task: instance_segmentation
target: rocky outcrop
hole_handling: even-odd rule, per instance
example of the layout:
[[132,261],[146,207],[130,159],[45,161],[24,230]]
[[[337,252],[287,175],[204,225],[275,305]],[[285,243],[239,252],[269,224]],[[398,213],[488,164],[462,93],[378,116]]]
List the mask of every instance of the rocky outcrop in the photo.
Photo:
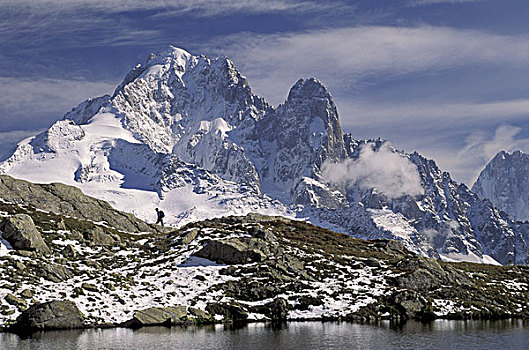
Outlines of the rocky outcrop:
[[19,332],[27,332],[39,330],[52,330],[65,329],[82,328],[84,325],[84,316],[72,301],[55,300],[49,302],[33,305],[26,310],[17,318],[16,323],[12,326],[12,330]]
[[129,232],[146,232],[156,230],[156,228],[150,226],[130,214],[118,211],[112,208],[109,203],[84,195],[81,190],[75,187],[58,183],[46,184],[37,184],[26,181],[13,178],[7,175],[0,175],[0,191],[2,199],[6,201],[24,205],[29,205],[38,209],[89,220],[96,222],[105,222],[109,225],[117,229]]
[[187,245],[188,244],[192,242],[197,236],[199,232],[199,230],[195,229],[190,229],[189,231],[185,232],[184,232],[182,236],[178,237],[178,240],[179,244]]
[[187,318],[186,306],[176,306],[174,307],[153,307],[141,310],[135,312],[132,319],[122,324],[124,326],[132,328],[139,328],[145,326],[153,326],[160,325],[169,326],[179,324],[183,324]]
[[114,236],[107,233],[99,226],[95,226],[83,232],[83,236],[90,244],[97,245],[112,245],[120,242],[119,236]]
[[395,314],[407,319],[414,319],[423,320],[434,319],[435,315],[433,312],[431,302],[430,302],[420,294],[411,290],[405,290],[401,291],[398,291],[389,297],[387,304],[395,308]]
[[229,321],[235,322],[246,321],[248,318],[248,313],[247,309],[243,306],[239,304],[234,302],[230,303],[217,303],[209,303],[205,309],[213,316],[218,315],[224,316],[224,320]]
[[270,254],[269,248],[263,240],[251,238],[233,238],[229,239],[208,241],[202,249],[195,253],[195,256],[205,258],[219,263],[232,264],[239,264],[264,261]]
[[189,307],[188,309],[188,313],[191,318],[197,323],[202,324],[207,323],[211,323],[213,319],[212,318],[208,311],[193,307]]
[[60,282],[65,281],[72,277],[72,273],[65,265],[53,263],[49,263],[45,263],[37,268],[37,271],[41,277],[53,282]]
[[44,241],[41,235],[37,229],[31,217],[26,214],[18,214],[4,219],[0,225],[0,230],[3,230],[2,237],[15,249],[36,251],[40,254],[50,254],[50,249]]
[[254,311],[266,315],[270,319],[274,321],[282,321],[287,320],[288,316],[288,311],[292,308],[284,298],[279,297],[270,302],[263,305],[257,306],[253,308]]
[[11,294],[9,294],[3,299],[10,304],[14,305],[20,309],[24,309],[23,310],[27,308],[27,302],[23,299],[17,297]]

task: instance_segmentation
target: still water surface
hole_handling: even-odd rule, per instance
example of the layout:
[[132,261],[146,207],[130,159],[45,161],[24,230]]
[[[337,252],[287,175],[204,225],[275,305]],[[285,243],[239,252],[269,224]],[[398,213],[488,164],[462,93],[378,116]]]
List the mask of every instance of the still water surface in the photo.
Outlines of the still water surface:
[[291,322],[276,326],[261,323],[251,324],[238,328],[220,325],[180,328],[151,327],[133,330],[123,328],[96,330],[41,332],[28,337],[20,337],[14,334],[0,333],[0,349],[16,349],[47,350],[63,349],[82,350],[111,349],[152,349],[156,350],[175,349],[368,349],[529,349],[529,322],[519,320],[493,321],[456,321],[438,320],[431,323],[408,322],[402,325],[392,325],[389,321],[374,325],[350,323],[318,322]]

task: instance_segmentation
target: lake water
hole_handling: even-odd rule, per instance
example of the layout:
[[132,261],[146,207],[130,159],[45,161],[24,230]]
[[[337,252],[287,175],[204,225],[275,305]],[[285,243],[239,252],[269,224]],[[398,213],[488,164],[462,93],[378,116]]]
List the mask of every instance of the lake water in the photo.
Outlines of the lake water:
[[328,322],[290,322],[279,325],[256,323],[238,327],[219,325],[179,328],[152,327],[135,330],[121,328],[109,329],[94,329],[78,331],[59,331],[35,333],[29,337],[20,337],[14,334],[0,333],[0,349],[64,350],[129,349],[161,350],[169,349],[370,349],[529,349],[529,321],[514,320],[498,321],[456,321],[438,320],[430,323],[409,322],[399,325],[382,322],[376,325]]

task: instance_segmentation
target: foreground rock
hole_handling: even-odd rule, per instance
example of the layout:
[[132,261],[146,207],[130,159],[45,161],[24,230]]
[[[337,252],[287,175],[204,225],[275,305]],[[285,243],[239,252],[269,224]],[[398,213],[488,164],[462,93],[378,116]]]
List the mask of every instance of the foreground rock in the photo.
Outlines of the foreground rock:
[[18,214],[4,219],[0,225],[0,228],[3,232],[2,237],[11,244],[14,249],[25,250],[32,250],[42,254],[50,254],[51,252],[35,225],[31,217],[26,214]]
[[181,324],[185,321],[187,314],[185,306],[177,306],[175,307],[166,307],[162,308],[158,307],[153,307],[137,311],[134,314],[133,319],[122,324],[122,326],[133,328],[139,328],[145,326],[153,326],[162,325],[167,326]]
[[49,302],[33,305],[25,311],[17,318],[16,323],[12,326],[12,330],[19,332],[27,332],[39,330],[53,330],[66,329],[83,328],[84,316],[73,302],[69,301],[54,300]]
[[230,264],[240,264],[254,262],[259,262],[265,260],[270,253],[269,249],[265,242],[261,239],[249,238],[243,237],[245,238],[237,238],[209,241],[204,248],[197,252],[194,256],[205,258],[216,262]]
[[116,210],[108,203],[85,195],[82,191],[75,187],[58,183],[46,184],[37,184],[15,178],[5,175],[0,175],[0,192],[3,200],[37,208],[43,210],[97,222],[106,222],[108,225],[120,230],[131,232],[143,232],[156,230],[156,228],[150,226],[141,220],[137,219],[134,215]]

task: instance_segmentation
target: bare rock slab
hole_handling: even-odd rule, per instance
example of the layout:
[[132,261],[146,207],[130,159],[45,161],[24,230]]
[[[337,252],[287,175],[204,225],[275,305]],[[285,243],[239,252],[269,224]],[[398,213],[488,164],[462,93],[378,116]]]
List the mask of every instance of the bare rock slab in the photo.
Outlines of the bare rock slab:
[[37,229],[31,217],[26,214],[15,214],[14,216],[4,219],[0,225],[0,229],[3,230],[2,237],[11,244],[14,249],[21,250],[28,250],[35,251],[41,254],[50,254],[51,250],[44,241],[41,235]]
[[49,302],[32,305],[19,316],[12,328],[14,331],[21,332],[28,332],[40,330],[52,330],[67,329],[82,328],[84,325],[84,315],[77,307],[75,303],[71,301],[59,300],[55,300]]

